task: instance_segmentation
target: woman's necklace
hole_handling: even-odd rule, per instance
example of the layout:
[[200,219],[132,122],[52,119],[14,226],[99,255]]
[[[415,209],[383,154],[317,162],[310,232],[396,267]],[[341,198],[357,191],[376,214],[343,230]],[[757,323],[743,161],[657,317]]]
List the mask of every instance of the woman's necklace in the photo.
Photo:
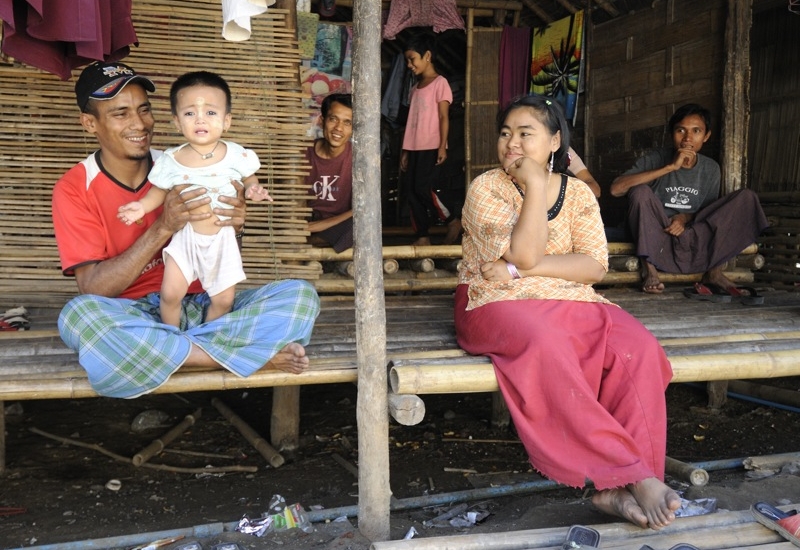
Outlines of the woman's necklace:
[[214,147],[210,152],[206,153],[201,153],[189,143],[187,143],[191,149],[197,153],[201,158],[202,160],[206,160],[212,158],[214,155],[214,153],[220,142],[221,141],[217,141]]

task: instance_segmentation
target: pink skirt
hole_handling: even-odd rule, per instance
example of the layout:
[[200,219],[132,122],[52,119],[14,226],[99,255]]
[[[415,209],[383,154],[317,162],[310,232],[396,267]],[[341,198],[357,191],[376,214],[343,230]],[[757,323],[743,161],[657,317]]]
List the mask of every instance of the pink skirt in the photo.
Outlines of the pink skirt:
[[671,366],[659,342],[638,320],[617,306],[599,303],[550,300],[520,300],[496,302],[467,311],[467,285],[458,285],[455,300],[455,321],[458,343],[468,353],[490,357],[516,429],[534,468],[549,478],[571,487],[582,487],[590,480],[598,490],[619,487],[651,477],[663,480],[666,448],[666,414],[665,391],[672,376]]

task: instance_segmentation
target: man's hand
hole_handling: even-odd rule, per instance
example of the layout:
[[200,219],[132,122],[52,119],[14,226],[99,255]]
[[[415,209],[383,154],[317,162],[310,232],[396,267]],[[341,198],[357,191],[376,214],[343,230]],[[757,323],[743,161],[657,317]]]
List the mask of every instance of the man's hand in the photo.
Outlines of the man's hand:
[[664,231],[672,236],[677,237],[681,235],[685,230],[686,223],[690,220],[686,215],[682,214],[678,214],[671,217],[670,220],[670,225],[665,228]]
[[172,234],[183,228],[187,223],[207,219],[211,217],[211,213],[207,211],[199,214],[196,209],[201,206],[206,205],[210,203],[210,198],[205,195],[206,191],[200,188],[184,193],[180,193],[190,185],[180,185],[175,187],[167,193],[163,204],[162,221],[162,226]]
[[697,154],[692,147],[682,147],[678,149],[671,165],[675,171],[676,171],[682,168],[690,168],[695,165]]
[[220,196],[219,201],[229,205],[233,208],[214,208],[213,211],[217,216],[226,216],[231,219],[217,221],[215,225],[222,226],[233,226],[236,233],[240,233],[244,227],[246,215],[246,204],[244,191],[244,187],[240,182],[232,181],[232,183],[237,190],[237,197]]

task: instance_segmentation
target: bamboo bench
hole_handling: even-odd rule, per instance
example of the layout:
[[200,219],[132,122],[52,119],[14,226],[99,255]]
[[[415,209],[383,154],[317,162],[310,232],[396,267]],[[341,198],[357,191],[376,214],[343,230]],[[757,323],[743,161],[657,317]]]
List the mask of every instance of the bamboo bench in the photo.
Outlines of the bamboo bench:
[[[673,367],[673,383],[723,381],[739,379],[764,379],[800,375],[800,292],[766,291],[763,306],[744,306],[736,302],[721,304],[687,300],[680,291],[669,291],[657,296],[649,295],[630,289],[610,289],[601,291],[613,301],[637,317],[658,339],[664,347]],[[404,397],[407,406],[416,411],[414,416],[394,417],[401,423],[418,423],[424,416],[424,403],[419,396],[449,393],[497,392],[499,388],[491,362],[484,356],[470,356],[454,345],[434,353],[422,351],[412,355],[396,356],[389,355],[389,381],[391,395]]]
[[[74,354],[63,345],[56,329],[57,313],[75,292],[75,281],[61,276],[51,227],[29,227],[23,229],[32,235],[19,235],[20,228],[2,234],[0,245],[0,309],[23,305],[29,309],[33,331],[0,333],[0,474],[5,470],[4,402],[17,400],[97,398]],[[440,293],[434,296],[387,296],[387,358],[391,360],[394,391],[390,396],[390,413],[402,423],[420,421],[425,408],[416,394],[428,393],[434,386],[425,381],[407,390],[403,368],[415,365],[422,372],[444,374],[453,368],[459,377],[476,369],[482,373],[483,383],[465,389],[453,386],[447,391],[496,391],[491,365],[483,358],[466,358],[456,344],[450,294],[457,284],[457,275],[451,271],[448,276],[421,278],[385,277],[386,293]],[[323,306],[307,351],[312,362],[309,371],[300,375],[265,370],[243,379],[223,369],[182,368],[153,393],[170,393],[272,387],[273,391],[270,440],[277,449],[295,449],[299,440],[299,393],[301,385],[357,382],[353,278],[340,277],[335,279],[313,281],[320,293],[333,292],[341,295],[323,297]],[[461,258],[461,246],[404,246],[384,247],[384,260],[407,261],[429,259],[455,261]],[[330,249],[310,249],[297,253],[297,259],[304,261],[352,261],[352,250],[337,254]],[[603,284],[639,283],[637,268],[632,271],[610,272]],[[734,280],[747,283],[753,280],[752,270],[733,267],[727,274]],[[630,243],[611,243],[608,248],[612,257],[622,257],[633,252]],[[664,275],[664,282],[688,282],[699,279],[699,275]],[[756,248],[744,250],[741,257],[756,256]]]

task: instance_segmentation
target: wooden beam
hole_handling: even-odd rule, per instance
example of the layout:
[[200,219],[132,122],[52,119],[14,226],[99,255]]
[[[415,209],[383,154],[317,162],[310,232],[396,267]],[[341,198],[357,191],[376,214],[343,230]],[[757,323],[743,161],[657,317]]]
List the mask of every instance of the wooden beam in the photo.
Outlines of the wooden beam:
[[723,116],[721,134],[721,150],[720,159],[723,193],[727,194],[746,186],[749,118],[750,110],[750,32],[752,24],[752,0],[728,0],[727,20],[725,34],[726,57],[722,91]]
[[532,11],[542,20],[547,24],[552,23],[553,19],[548,13],[541,8],[532,0],[522,0],[522,2],[526,7]]
[[568,0],[557,0],[559,4],[563,6],[566,9],[572,14],[576,13],[579,10]]
[[606,0],[595,0],[595,3],[601,7],[606,12],[613,17],[617,17],[620,13],[611,3]]
[[382,541],[390,538],[389,425],[386,360],[386,317],[381,248],[381,190],[380,171],[374,168],[380,165],[381,89],[381,0],[355,0],[353,12],[353,63],[352,78],[353,100],[353,204],[354,218],[355,308],[358,378],[357,409],[359,470],[358,506],[359,530],[369,541]]

